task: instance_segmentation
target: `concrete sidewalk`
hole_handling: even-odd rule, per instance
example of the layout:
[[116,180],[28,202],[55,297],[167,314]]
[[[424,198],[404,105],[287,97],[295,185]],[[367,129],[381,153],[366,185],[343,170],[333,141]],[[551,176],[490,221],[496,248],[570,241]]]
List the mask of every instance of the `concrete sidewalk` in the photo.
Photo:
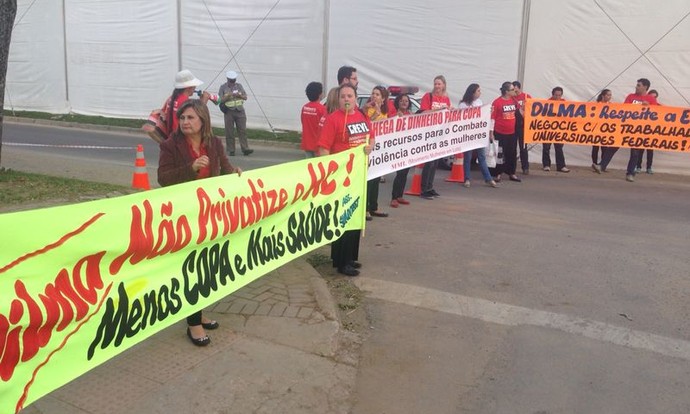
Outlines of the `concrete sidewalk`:
[[[347,413],[350,409],[358,359],[359,338],[341,328],[335,304],[324,279],[301,257],[269,273],[205,310],[205,315],[220,322],[220,329],[207,332],[213,341],[208,347],[200,348],[192,345],[186,335],[186,323],[182,321],[144,341],[77,379],[26,407],[22,414],[188,413]],[[59,161],[54,162],[26,153],[10,167],[30,172],[37,163],[41,164],[43,174],[60,170]],[[101,174],[131,176],[132,165],[111,165],[105,172],[100,165]],[[69,166],[81,176],[94,176],[91,167],[87,164]],[[20,208],[40,208],[48,205],[39,204]]]
[[33,403],[23,410],[23,414],[48,413],[52,414],[181,413],[348,413],[351,407],[350,398],[355,382],[357,357],[348,344],[357,340],[341,330],[334,301],[323,278],[303,259],[299,258],[244,287],[206,310],[205,314],[220,323],[220,329],[208,332],[213,342],[202,349],[191,344],[186,335],[183,321],[155,335],[81,377]]

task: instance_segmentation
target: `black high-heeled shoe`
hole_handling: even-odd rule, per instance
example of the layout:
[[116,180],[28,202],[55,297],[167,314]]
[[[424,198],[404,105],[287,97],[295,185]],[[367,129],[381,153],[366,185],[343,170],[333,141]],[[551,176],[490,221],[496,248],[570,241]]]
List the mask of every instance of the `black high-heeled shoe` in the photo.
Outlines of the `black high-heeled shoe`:
[[195,338],[193,337],[189,328],[187,328],[187,335],[192,343],[197,346],[205,346],[209,344],[210,344],[211,340],[210,339],[207,335],[202,338]]
[[216,321],[212,321],[207,323],[202,323],[202,327],[207,330],[214,330],[218,328],[219,328],[219,323]]

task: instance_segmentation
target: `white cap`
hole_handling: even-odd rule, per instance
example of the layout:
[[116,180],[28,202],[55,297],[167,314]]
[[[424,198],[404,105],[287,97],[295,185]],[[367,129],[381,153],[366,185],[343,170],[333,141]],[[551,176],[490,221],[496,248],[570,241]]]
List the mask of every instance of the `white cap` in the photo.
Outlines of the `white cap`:
[[229,79],[237,79],[238,75],[235,71],[234,71],[231,70],[226,72],[226,77]]
[[187,70],[182,70],[176,74],[174,87],[177,89],[181,89],[191,87],[195,87],[199,86],[204,83],[194,76],[191,71]]

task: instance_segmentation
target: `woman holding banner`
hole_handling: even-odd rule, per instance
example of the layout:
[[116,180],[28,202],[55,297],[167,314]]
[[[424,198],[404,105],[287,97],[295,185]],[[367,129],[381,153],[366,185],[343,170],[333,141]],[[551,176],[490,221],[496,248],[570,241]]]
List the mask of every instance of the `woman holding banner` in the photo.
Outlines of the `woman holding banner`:
[[[382,86],[375,86],[372,91],[371,96],[365,107],[365,113],[371,122],[382,120],[388,118],[388,98],[389,94],[387,89]],[[383,212],[378,210],[378,200],[380,177],[367,181],[367,220],[371,220],[374,217],[388,217],[388,213]]]
[[[186,100],[175,113],[179,120],[179,126],[169,139],[160,144],[160,151],[158,173],[158,181],[161,186],[167,186],[227,174],[236,173],[240,175],[242,171],[239,167],[235,167],[230,164],[221,141],[213,135],[211,128],[210,114],[204,102],[200,100]],[[187,318],[187,334],[191,342],[197,346],[204,346],[210,344],[210,339],[206,334],[205,329],[211,330],[219,328],[218,323],[202,316],[202,312],[198,311]]]
[[[390,205],[391,207],[396,208],[400,205],[408,205],[409,201],[403,198],[405,183],[406,185],[407,176],[410,168],[408,167],[397,171],[392,187],[392,199]],[[395,106],[397,116],[406,116],[411,114],[410,107],[410,97],[404,93],[396,97],[394,101],[394,108]]]
[[[358,146],[365,145],[364,150],[368,155],[371,151],[373,143],[370,142],[371,126],[369,119],[357,107],[357,94],[353,85],[346,83],[337,88],[336,92],[338,97],[339,106],[338,110],[326,116],[318,144],[320,155],[326,155],[338,153]],[[362,265],[357,261],[359,248],[360,230],[345,231],[339,239],[331,243],[331,259],[338,272],[347,276],[357,276]]]
[[[483,104],[480,98],[481,94],[481,89],[479,85],[475,83],[471,83],[467,88],[464,95],[459,104],[460,109],[472,107],[481,107]],[[493,180],[486,162],[485,147],[476,149],[478,155],[477,158],[486,185],[496,188],[498,184]],[[463,157],[463,162],[465,182],[463,184],[466,188],[470,188],[470,180],[472,157],[473,150],[464,152]]]
[[[594,172],[600,174],[602,171],[601,167],[599,163],[599,150],[601,150],[602,158],[605,151],[607,151],[607,147],[599,146],[592,146],[591,158],[592,160],[592,168]],[[603,89],[597,97],[596,102],[601,103],[606,103],[611,102],[612,97],[612,93],[610,89]]]
[[495,181],[500,182],[502,173],[508,174],[510,181],[521,182],[521,179],[516,175],[517,149],[516,120],[516,115],[517,105],[514,99],[515,91],[514,85],[510,82],[504,82],[500,89],[502,95],[493,101],[491,113],[492,127],[490,130],[490,141],[497,140],[503,155],[503,164],[497,164],[495,170]]

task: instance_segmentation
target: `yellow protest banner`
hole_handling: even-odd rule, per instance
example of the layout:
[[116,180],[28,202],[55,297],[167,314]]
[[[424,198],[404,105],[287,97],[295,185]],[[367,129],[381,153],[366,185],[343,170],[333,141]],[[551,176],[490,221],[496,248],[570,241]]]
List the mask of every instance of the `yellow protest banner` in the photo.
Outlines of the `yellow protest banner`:
[[46,209],[0,215],[0,339],[0,413],[14,412],[168,326],[205,307],[297,257],[337,239],[347,230],[362,229],[365,221],[366,156],[360,147],[331,156],[289,163],[235,175],[216,177],[117,198]]
[[664,106],[644,106],[633,104],[601,103],[566,101],[538,100],[527,99],[525,109],[525,143],[555,143],[660,150],[682,152],[690,152],[690,109]]

